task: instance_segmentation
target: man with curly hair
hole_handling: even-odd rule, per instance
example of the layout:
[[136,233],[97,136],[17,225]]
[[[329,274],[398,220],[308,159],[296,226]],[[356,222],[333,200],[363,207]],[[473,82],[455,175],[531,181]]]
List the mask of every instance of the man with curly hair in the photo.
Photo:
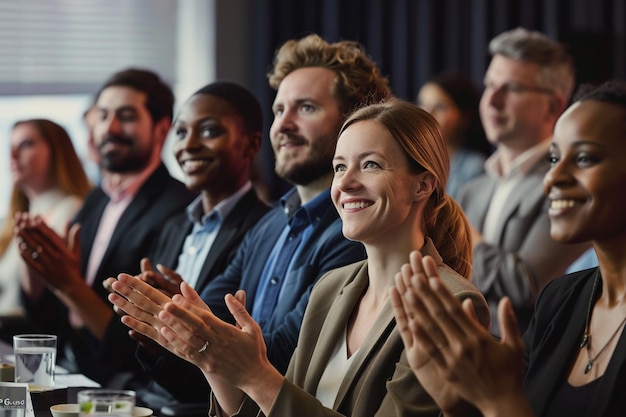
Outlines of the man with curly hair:
[[[341,233],[341,222],[330,198],[330,186],[333,175],[331,166],[339,129],[353,110],[367,103],[383,101],[391,97],[387,79],[382,76],[373,61],[356,41],[329,43],[313,33],[301,39],[288,41],[276,52],[273,69],[268,76],[270,84],[277,92],[272,108],[274,119],[270,131],[271,143],[276,157],[275,168],[277,174],[295,185],[280,200],[278,206],[261,219],[246,235],[234,259],[223,274],[213,279],[202,291],[201,297],[222,320],[234,321],[224,302],[224,295],[242,288],[247,293],[246,307],[263,330],[270,360],[281,372],[285,372],[296,343],[302,319],[311,288],[326,271],[364,259],[366,253],[360,244],[346,240]],[[151,376],[180,402],[207,401],[209,389],[205,379],[197,368],[171,355],[152,360],[140,351],[139,356]],[[151,311],[146,298],[138,301],[138,306],[145,311]],[[159,327],[158,323],[150,322],[151,327]]]

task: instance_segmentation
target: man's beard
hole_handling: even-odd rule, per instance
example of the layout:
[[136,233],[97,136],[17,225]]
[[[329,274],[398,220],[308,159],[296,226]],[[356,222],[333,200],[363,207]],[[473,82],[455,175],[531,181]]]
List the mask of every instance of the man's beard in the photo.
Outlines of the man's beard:
[[292,166],[290,170],[277,170],[278,175],[293,184],[305,186],[329,174],[331,169],[331,160],[318,158],[314,160],[308,160],[302,163]]
[[[149,150],[145,152],[135,148],[133,140],[127,137],[118,135],[108,135],[99,146],[100,155],[102,168],[109,172],[118,173],[126,173],[135,171],[139,171],[149,164],[150,154]],[[119,143],[129,148],[129,152],[119,152],[115,150],[104,153],[102,153],[102,148],[108,143]]]
[[[330,148],[325,147],[325,141],[320,138],[316,138],[315,145],[308,148],[309,153],[303,161],[289,164],[289,156],[283,166],[276,164],[275,169],[277,175],[295,185],[307,185],[331,173],[332,169],[332,163],[335,152],[335,145],[331,140],[328,144],[333,143]],[[283,136],[288,136],[292,142],[299,144],[304,144],[308,141],[299,135],[295,135],[283,134]]]
[[332,159],[334,155],[334,145],[331,150],[326,149],[322,146],[318,146],[314,148],[309,148],[309,155],[302,161],[289,163],[289,160],[281,166],[277,164],[275,168],[277,175],[293,184],[298,185],[305,186],[329,174],[332,168]]

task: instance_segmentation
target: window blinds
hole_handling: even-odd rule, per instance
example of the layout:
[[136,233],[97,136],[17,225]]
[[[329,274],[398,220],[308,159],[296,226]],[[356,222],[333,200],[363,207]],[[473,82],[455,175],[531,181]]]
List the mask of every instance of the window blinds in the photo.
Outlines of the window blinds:
[[115,71],[132,66],[154,70],[172,85],[175,81],[176,14],[177,0],[0,0],[0,94],[58,93],[92,93]]

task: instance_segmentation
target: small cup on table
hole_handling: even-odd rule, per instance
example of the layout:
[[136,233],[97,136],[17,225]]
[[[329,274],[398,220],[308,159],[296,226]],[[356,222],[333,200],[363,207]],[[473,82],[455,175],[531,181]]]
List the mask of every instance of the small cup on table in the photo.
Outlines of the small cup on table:
[[79,391],[77,395],[79,406],[80,417],[132,417],[135,404],[135,392],[131,390],[92,389]]
[[54,379],[57,349],[57,338],[55,335],[39,334],[23,334],[13,336],[13,343],[15,358],[15,382],[24,383],[28,383],[30,391],[40,391],[54,388]]

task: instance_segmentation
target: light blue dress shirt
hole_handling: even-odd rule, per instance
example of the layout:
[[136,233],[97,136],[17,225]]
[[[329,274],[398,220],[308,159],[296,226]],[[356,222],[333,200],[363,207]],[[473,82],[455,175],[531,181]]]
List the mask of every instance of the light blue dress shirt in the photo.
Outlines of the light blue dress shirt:
[[233,209],[240,200],[253,186],[248,182],[232,195],[218,203],[211,212],[204,214],[201,195],[196,198],[187,208],[187,214],[189,221],[193,223],[193,227],[191,232],[186,238],[183,245],[182,251],[179,255],[176,271],[189,285],[195,288],[199,278],[202,268],[219,232],[223,221]]

